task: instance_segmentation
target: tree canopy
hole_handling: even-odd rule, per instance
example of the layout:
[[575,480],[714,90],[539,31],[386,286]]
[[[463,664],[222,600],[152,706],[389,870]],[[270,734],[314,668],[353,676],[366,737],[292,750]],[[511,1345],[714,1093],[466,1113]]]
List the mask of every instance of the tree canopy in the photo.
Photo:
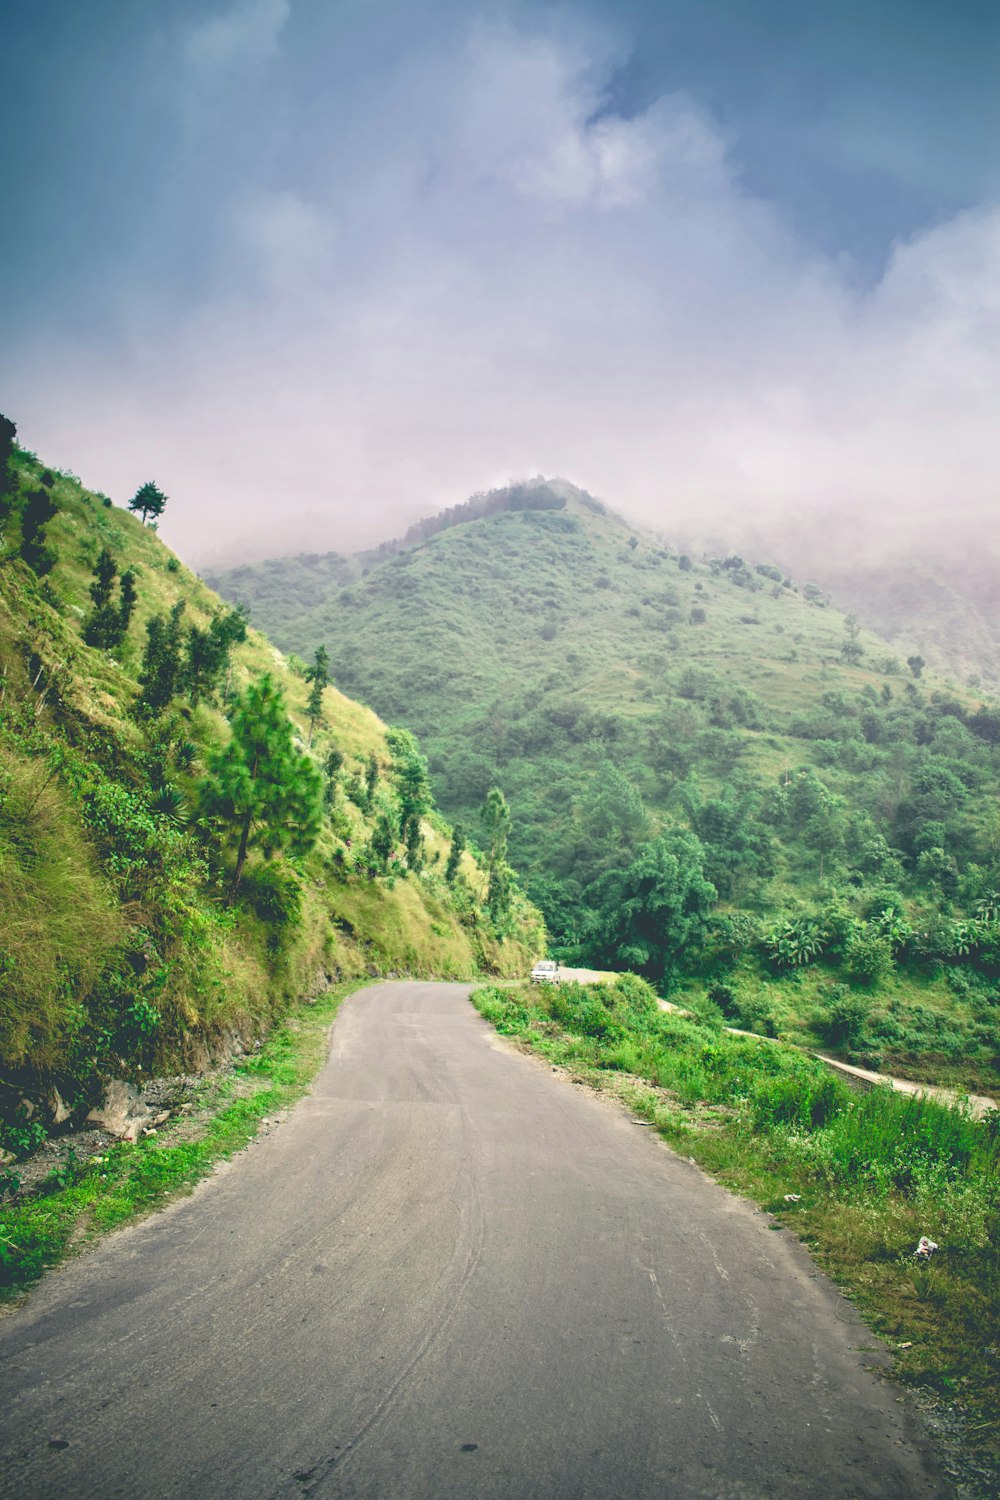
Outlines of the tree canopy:
[[236,896],[249,848],[255,845],[268,857],[281,850],[302,855],[314,845],[321,827],[322,785],[320,774],[310,757],[295,749],[292,727],[279,689],[267,674],[249,685],[236,706],[229,743],[211,758],[207,776],[200,789],[201,814],[226,826],[237,843],[236,861],[229,892],[230,903]]
[[151,517],[155,521],[164,511],[168,498],[154,482],[150,481],[141,486],[129,502],[127,508],[131,511],[140,515],[143,522],[146,525]]

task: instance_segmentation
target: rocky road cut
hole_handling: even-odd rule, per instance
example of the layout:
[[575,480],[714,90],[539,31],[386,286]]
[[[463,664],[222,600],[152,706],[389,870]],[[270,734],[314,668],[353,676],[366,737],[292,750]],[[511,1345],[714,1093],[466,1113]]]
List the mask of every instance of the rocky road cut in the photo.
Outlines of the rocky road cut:
[[64,1267],[0,1325],[0,1494],[24,1500],[271,1500],[296,1497],[422,1500],[799,1500],[922,1500],[950,1493],[898,1389],[871,1370],[873,1337],[787,1234],[770,1231],[768,1218],[714,1185],[618,1109],[500,1041],[469,1006],[465,986],[398,982],[362,991],[345,1002],[333,1029],[331,1055],[312,1092],[280,1125],[181,1201]]

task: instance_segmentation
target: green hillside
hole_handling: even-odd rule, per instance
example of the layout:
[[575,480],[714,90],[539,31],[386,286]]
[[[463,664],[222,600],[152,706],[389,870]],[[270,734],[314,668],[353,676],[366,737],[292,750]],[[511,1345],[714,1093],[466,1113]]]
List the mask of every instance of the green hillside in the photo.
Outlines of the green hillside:
[[107,1078],[196,1066],[263,1035],[276,1017],[332,979],[391,972],[452,977],[521,972],[544,943],[537,916],[515,889],[483,908],[486,873],[468,851],[450,860],[451,832],[433,806],[422,755],[411,734],[387,726],[314,673],[303,675],[180,563],[141,519],[17,448],[12,424],[3,420],[0,459],[0,1153],[29,1150],[50,1123],[56,1097],[77,1116],[89,1106]]
[[816,580],[845,609],[853,611],[904,656],[917,652],[954,680],[995,692],[1000,685],[1000,626],[995,605],[1000,591],[1000,551],[990,510],[972,511],[963,503],[943,523],[939,517],[908,517],[904,528],[896,518],[875,511],[862,514],[803,511],[795,518],[733,518],[724,534],[755,555],[767,555],[798,576]]
[[511,853],[563,956],[600,967],[630,968],[749,1028],[786,1034],[913,1074],[991,1087],[998,1077],[997,979],[1000,975],[1000,827],[995,800],[1000,754],[1000,712],[968,688],[957,689],[839,614],[816,586],[799,586],[769,562],[677,554],[632,529],[593,498],[557,480],[479,498],[393,547],[355,559],[352,580],[330,584],[298,618],[270,613],[267,591],[302,596],[303,563],[289,558],[215,580],[226,597],[245,601],[283,647],[307,655],[325,643],[340,687],[415,730],[428,753],[436,794],[448,816],[469,822],[492,784],[502,786],[512,810]]

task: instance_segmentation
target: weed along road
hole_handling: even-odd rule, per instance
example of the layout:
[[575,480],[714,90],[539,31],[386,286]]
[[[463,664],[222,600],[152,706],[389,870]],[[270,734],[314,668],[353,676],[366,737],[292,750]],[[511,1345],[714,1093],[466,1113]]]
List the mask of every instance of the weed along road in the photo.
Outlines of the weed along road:
[[920,1499],[949,1493],[896,1388],[864,1366],[871,1337],[799,1248],[619,1111],[498,1040],[457,985],[393,982],[362,992],[345,1002],[334,1028],[331,1055],[312,1092],[283,1123],[180,1202],[66,1266],[0,1325],[0,1495],[107,1500],[256,1500],[260,1497],[377,1497],[392,1500],[781,1500],[785,1497]]

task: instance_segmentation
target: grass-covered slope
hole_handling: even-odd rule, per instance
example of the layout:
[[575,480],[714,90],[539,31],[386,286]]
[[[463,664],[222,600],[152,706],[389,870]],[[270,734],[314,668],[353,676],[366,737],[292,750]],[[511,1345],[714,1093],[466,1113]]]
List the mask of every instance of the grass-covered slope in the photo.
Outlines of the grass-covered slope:
[[916,651],[952,679],[995,692],[1000,685],[1000,623],[995,606],[1000,589],[1000,545],[990,508],[971,511],[965,503],[942,508],[937,516],[909,516],[901,526],[899,516],[870,512],[814,512],[805,507],[795,518],[736,518],[726,534],[745,539],[737,544],[755,555],[768,555],[799,576],[817,580],[844,609],[853,609],[904,656]]
[[[340,686],[415,730],[428,752],[437,795],[449,816],[472,820],[491,784],[502,786],[512,811],[511,852],[563,953],[600,967],[632,968],[663,984],[679,983],[750,1028],[781,1030],[871,1062],[989,1087],[998,1077],[997,979],[1000,975],[1000,842],[996,808],[1000,747],[1000,712],[973,689],[953,687],[836,611],[818,587],[796,583],[774,565],[730,555],[688,557],[641,535],[587,494],[556,482],[518,488],[456,513],[382,552],[357,558],[352,581],[317,592],[314,607],[275,623],[282,646],[306,654],[325,642]],[[253,569],[216,580],[224,593],[266,612]],[[286,577],[290,598],[299,563],[286,559],[268,565],[268,577]]]
[[[424,762],[411,735],[388,730],[373,712],[321,682],[319,714],[308,710],[312,686],[264,637],[244,628],[140,519],[13,447],[0,503],[0,1150],[26,1150],[62,1108],[83,1112],[107,1078],[202,1062],[234,1036],[259,1037],[289,1004],[335,977],[391,972],[464,977],[480,972],[522,972],[543,942],[537,916],[516,892],[500,918],[481,909],[485,874],[467,852],[445,878],[451,835],[427,794]],[[235,885],[242,822],[217,789],[235,774],[222,758],[254,688],[267,678],[275,690],[286,765],[301,776],[302,806],[290,804],[281,786],[271,787],[269,807],[254,814],[245,866]],[[116,565],[107,606],[119,621],[122,574],[131,574],[136,604],[119,643],[92,645],[102,553]]]

